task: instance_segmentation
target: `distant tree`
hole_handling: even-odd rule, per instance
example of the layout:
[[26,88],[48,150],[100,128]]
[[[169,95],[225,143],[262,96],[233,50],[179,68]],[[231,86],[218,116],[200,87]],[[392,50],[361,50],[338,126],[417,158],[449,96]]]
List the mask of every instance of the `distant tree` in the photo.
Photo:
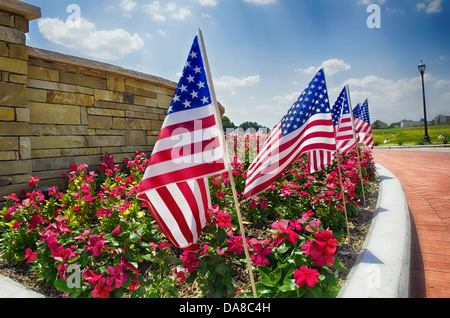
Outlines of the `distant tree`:
[[248,121],[243,123],[238,127],[246,131],[250,128],[252,128],[256,131],[258,131],[261,126],[261,125],[256,122],[250,122]]
[[397,128],[401,127],[401,122],[394,122],[395,123],[391,123],[389,126],[389,128]]
[[232,129],[235,129],[236,127],[234,123],[232,122],[231,121],[227,116],[222,116],[222,123],[224,131],[224,132],[228,131],[226,130],[230,128]]

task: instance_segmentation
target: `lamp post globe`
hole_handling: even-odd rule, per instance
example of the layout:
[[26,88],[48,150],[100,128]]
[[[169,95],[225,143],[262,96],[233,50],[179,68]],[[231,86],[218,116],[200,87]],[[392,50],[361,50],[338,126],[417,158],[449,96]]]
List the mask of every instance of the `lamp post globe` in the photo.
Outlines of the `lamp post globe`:
[[422,86],[423,103],[424,119],[425,134],[424,136],[423,143],[429,144],[431,142],[430,138],[428,134],[428,124],[427,117],[426,104],[425,91],[424,78],[424,74],[426,69],[426,65],[421,61],[418,67],[420,74],[421,72]]

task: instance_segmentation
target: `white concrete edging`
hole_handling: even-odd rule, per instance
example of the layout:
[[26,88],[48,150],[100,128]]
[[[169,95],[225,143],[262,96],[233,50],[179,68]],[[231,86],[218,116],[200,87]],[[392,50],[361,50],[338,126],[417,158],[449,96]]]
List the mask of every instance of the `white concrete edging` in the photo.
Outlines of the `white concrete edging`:
[[379,195],[375,213],[373,220],[361,252],[350,272],[344,285],[336,298],[409,298],[410,259],[411,249],[411,227],[409,211],[405,193],[399,180],[388,170],[376,163],[376,169],[380,179]]

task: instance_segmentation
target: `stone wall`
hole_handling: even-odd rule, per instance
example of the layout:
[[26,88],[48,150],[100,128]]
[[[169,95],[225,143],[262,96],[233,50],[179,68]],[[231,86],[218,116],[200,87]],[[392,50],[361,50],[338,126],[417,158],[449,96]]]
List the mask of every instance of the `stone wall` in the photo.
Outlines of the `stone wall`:
[[40,8],[15,0],[0,0],[0,200],[6,195],[28,188],[28,182],[33,175],[39,177],[41,186],[59,185],[61,173],[66,172],[69,165],[85,163],[91,166],[97,165],[101,156],[107,152],[113,154],[116,161],[121,161],[126,157],[130,157],[137,151],[150,153],[155,142],[176,88],[176,83],[161,78],[111,65],[26,46],[25,35],[28,31],[29,21],[40,17]]
[[29,135],[31,167],[33,175],[39,177],[42,184],[53,184],[55,178],[59,178],[62,172],[67,171],[68,165],[85,163],[91,166],[98,164],[100,156],[107,152],[113,154],[116,161],[120,162],[126,157],[130,158],[137,151],[150,153],[158,135],[176,88],[176,83],[152,76],[93,61],[77,58],[35,48],[29,48],[27,91],[29,118]]

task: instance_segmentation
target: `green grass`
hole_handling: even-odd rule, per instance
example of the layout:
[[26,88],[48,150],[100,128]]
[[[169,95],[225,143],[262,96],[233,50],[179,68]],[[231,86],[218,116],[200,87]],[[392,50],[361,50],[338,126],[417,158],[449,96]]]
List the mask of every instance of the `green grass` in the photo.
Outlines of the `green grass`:
[[[385,145],[384,142],[387,138],[390,138],[390,142],[386,145],[392,146],[405,145],[416,145],[421,143],[424,137],[424,127],[411,127],[409,128],[404,128],[382,129],[373,130],[373,136],[375,144],[381,146]],[[433,144],[443,144],[442,140],[438,139],[438,136],[444,134],[447,138],[450,137],[450,126],[428,126],[428,134]]]

